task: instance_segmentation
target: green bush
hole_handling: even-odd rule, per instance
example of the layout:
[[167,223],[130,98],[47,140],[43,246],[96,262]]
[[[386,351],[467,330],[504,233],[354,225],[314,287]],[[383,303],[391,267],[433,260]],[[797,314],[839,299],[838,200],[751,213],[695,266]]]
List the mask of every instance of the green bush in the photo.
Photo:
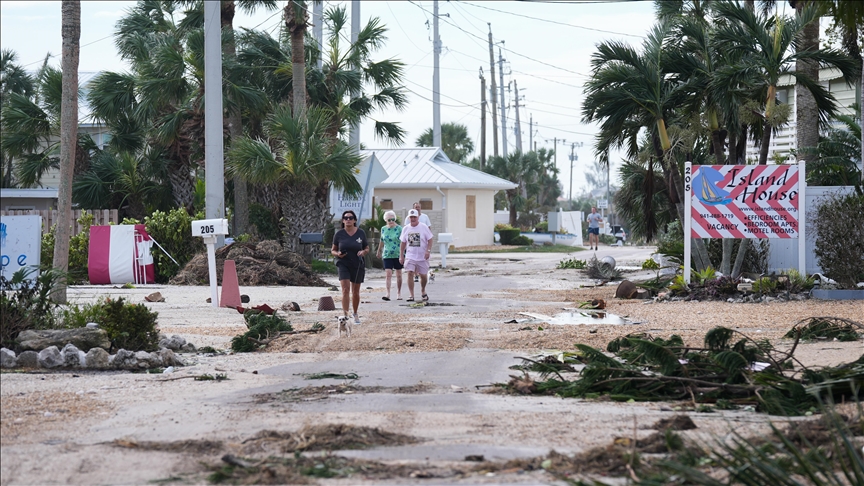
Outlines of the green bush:
[[611,245],[617,242],[617,238],[611,235],[605,234],[601,234],[600,236],[599,234],[599,239],[600,243],[608,245]]
[[501,232],[499,231],[510,229],[514,229],[509,224],[503,223],[496,223],[494,227],[494,231],[497,232]]
[[250,204],[249,209],[249,223],[256,228],[259,237],[263,240],[281,240],[281,231],[279,227],[279,216],[262,205],[256,204]]
[[57,306],[50,298],[51,293],[55,285],[61,279],[61,273],[53,269],[44,270],[33,280],[26,279],[36,270],[23,268],[15,272],[9,280],[0,275],[0,345],[14,350],[15,340],[22,331],[33,329],[49,329],[54,327],[55,323],[54,312]]
[[546,233],[548,232],[548,221],[542,221],[535,225],[535,229],[537,232]]
[[519,235],[513,239],[510,244],[513,245],[524,246],[528,246],[533,245],[533,240],[523,235]]
[[234,337],[231,342],[231,347],[234,352],[251,352],[259,349],[259,344],[249,339],[261,340],[273,337],[284,331],[293,331],[293,326],[275,312],[271,316],[255,310],[247,310],[244,314],[244,319],[249,330],[245,333]]
[[72,329],[85,327],[87,323],[92,322],[99,323],[104,322],[105,318],[104,304],[101,301],[96,303],[88,304],[81,306],[75,305],[71,305],[67,308],[61,311],[59,317],[61,327]]
[[179,267],[162,251],[155,247],[152,251],[156,269],[156,280],[160,283],[165,283],[179,271],[190,260],[197,254],[205,250],[203,239],[192,235],[191,224],[192,220],[204,219],[204,213],[198,213],[193,217],[184,209],[180,208],[168,212],[156,211],[146,217],[144,222],[147,231],[178,263]]
[[507,228],[499,230],[500,242],[503,245],[517,245],[520,244],[513,241],[520,236],[521,232],[519,229],[513,228]]
[[832,278],[844,287],[853,288],[857,282],[864,281],[864,195],[850,194],[846,195],[834,195],[823,200],[817,205],[817,216],[811,224],[816,246],[815,252],[820,266],[828,277]]
[[100,327],[105,330],[112,344],[112,350],[125,349],[129,351],[153,351],[158,349],[158,331],[156,324],[158,313],[151,311],[143,304],[126,303],[121,297],[115,300],[107,298],[99,304],[101,308],[99,312],[101,316]]
[[[70,237],[68,276],[68,283],[72,285],[88,282],[88,270],[90,227],[94,221],[94,215],[85,212],[77,221],[83,228],[81,232]],[[40,264],[43,269],[52,268],[55,244],[56,225],[54,225],[49,232],[42,236],[42,246],[40,254]]]

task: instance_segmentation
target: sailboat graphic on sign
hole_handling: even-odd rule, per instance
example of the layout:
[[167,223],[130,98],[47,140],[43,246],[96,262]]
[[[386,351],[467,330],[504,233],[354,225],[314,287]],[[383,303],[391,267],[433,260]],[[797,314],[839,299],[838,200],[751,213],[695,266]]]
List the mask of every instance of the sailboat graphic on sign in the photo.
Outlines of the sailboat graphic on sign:
[[710,167],[702,166],[698,168],[698,175],[694,178],[693,185],[695,195],[702,203],[710,205],[725,205],[732,201],[728,191],[723,190],[719,186],[723,179],[722,173]]

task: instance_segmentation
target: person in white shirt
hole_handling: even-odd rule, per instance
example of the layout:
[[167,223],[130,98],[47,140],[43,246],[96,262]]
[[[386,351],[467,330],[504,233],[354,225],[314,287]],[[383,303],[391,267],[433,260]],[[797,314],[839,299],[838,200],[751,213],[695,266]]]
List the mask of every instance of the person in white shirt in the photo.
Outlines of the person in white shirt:
[[419,216],[419,222],[426,225],[431,231],[432,227],[431,222],[428,215],[422,213],[420,203],[416,201],[413,205],[413,209],[416,210]]
[[417,210],[413,209],[408,212],[409,223],[404,226],[400,239],[400,261],[408,274],[407,283],[410,296],[406,302],[414,302],[414,275],[419,274],[420,280],[422,301],[429,301],[426,292],[427,276],[429,271],[430,245],[433,235],[427,226],[419,221],[419,215]]

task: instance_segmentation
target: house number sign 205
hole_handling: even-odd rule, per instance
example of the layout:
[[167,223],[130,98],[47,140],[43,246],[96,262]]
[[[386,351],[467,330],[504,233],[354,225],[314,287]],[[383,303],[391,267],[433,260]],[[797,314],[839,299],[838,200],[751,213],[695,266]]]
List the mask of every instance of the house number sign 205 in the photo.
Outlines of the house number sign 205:
[[228,227],[226,219],[209,219],[207,220],[198,220],[192,222],[192,235],[200,237],[209,237],[219,235],[228,235]]
[[210,224],[212,225],[205,225],[201,226],[201,235],[210,235],[215,234],[215,225]]

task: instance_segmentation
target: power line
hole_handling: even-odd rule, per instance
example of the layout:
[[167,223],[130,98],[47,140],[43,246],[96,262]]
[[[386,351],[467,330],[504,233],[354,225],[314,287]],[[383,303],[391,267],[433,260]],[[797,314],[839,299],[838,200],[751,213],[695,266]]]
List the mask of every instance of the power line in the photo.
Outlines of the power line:
[[[523,18],[545,22],[569,27],[579,29],[604,33],[640,38],[644,38],[644,36],[611,31],[581,26],[552,20],[528,16],[528,15],[514,13],[462,1],[465,4],[474,7],[511,15]],[[591,2],[577,2],[580,3],[593,3]],[[607,2],[596,2],[599,3],[609,3]]]

